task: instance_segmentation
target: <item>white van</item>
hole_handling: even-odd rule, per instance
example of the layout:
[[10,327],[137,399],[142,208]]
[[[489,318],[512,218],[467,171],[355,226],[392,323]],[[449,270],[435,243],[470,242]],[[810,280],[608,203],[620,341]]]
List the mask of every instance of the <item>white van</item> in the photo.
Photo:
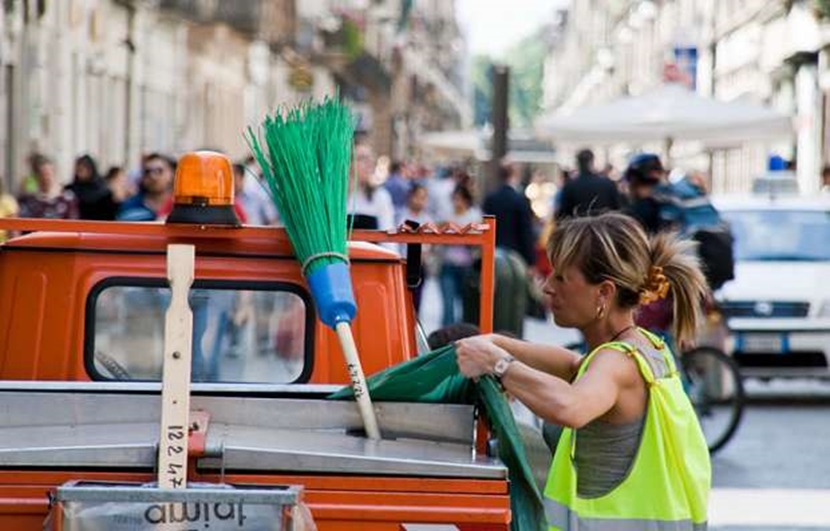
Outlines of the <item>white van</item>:
[[778,197],[713,198],[713,202],[726,220],[730,222],[735,238],[735,279],[725,285],[717,294],[731,333],[733,355],[746,376],[772,377],[785,376],[800,377],[805,376],[830,377],[830,198]]

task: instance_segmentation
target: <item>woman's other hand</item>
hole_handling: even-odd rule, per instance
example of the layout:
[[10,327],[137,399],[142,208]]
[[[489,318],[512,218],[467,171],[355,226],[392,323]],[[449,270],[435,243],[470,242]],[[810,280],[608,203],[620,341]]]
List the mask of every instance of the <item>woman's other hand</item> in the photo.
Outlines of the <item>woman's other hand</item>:
[[509,355],[505,350],[495,344],[495,335],[481,335],[459,340],[456,344],[457,362],[461,373],[468,378],[476,379],[483,375],[492,373],[495,365],[498,360]]

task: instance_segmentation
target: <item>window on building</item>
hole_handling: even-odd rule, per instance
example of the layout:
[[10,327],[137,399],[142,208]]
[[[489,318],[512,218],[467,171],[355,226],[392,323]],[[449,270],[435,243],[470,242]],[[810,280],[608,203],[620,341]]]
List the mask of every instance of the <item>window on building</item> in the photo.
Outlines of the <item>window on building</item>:
[[[312,317],[306,294],[296,286],[284,284],[247,285],[236,283],[196,282],[190,292],[189,301],[193,316],[192,365],[192,382],[298,383],[308,380],[312,367]],[[170,291],[163,282],[126,281],[108,282],[94,288],[87,305],[86,365],[91,378],[101,380],[132,380],[157,381],[161,379],[164,342],[165,315],[170,301]]]

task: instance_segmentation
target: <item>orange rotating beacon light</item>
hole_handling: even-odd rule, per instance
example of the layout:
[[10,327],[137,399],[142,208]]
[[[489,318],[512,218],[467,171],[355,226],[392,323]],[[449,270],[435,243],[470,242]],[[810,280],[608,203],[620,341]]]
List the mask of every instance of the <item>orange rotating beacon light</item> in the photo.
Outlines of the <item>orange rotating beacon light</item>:
[[173,207],[167,219],[167,223],[211,224],[241,226],[241,223],[234,209],[234,178],[231,163],[227,156],[213,151],[198,151],[185,154],[179,161],[175,177]]

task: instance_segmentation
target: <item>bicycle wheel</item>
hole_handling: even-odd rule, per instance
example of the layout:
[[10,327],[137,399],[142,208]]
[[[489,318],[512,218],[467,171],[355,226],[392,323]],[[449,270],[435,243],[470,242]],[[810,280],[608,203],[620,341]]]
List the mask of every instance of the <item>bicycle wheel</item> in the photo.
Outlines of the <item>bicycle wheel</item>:
[[734,435],[739,425],[742,416],[745,399],[743,384],[739,369],[734,360],[718,349],[711,347],[698,347],[683,354],[681,358],[684,386],[695,409],[711,454],[723,447]]

